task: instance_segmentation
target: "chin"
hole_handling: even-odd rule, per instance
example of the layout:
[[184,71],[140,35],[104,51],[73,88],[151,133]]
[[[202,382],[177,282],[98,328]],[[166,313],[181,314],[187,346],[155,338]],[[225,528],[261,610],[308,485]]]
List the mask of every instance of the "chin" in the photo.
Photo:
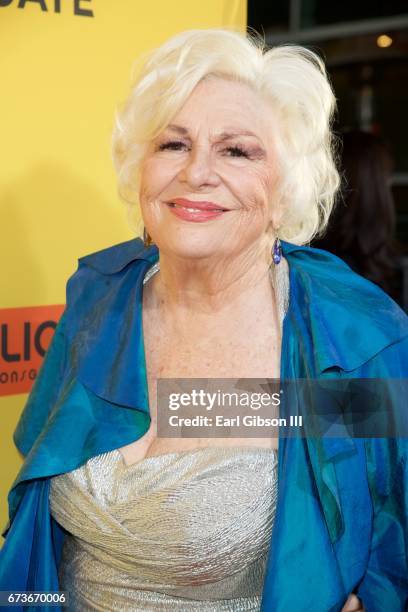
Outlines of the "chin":
[[172,255],[178,257],[188,259],[200,259],[214,256],[221,255],[222,241],[218,247],[214,244],[209,244],[209,240],[200,240],[189,238],[186,236],[181,237],[175,237],[172,239],[166,238],[165,243],[161,244],[158,244],[159,250],[168,255]]

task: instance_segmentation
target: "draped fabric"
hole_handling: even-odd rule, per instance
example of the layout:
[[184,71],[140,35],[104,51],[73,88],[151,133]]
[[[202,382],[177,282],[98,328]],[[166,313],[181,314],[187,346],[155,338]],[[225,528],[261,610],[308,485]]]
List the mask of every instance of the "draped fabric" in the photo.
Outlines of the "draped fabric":
[[64,546],[59,575],[61,588],[70,594],[68,610],[82,610],[95,608],[108,611],[123,610],[226,612],[258,612],[276,502],[277,484],[277,452],[268,448],[238,447],[206,447],[148,457],[126,467],[119,450],[94,457],[75,471],[52,477],[50,499],[52,516],[69,532]]
[[[146,249],[138,238],[79,259],[79,268],[67,284],[67,306],[16,430],[15,443],[26,458],[9,494],[9,523],[5,530],[6,540],[0,554],[0,590],[58,590],[58,568],[65,532],[50,515],[49,500],[50,477],[74,470],[93,457],[133,442],[147,431],[150,423],[141,313],[143,277],[160,256],[155,245]],[[408,515],[408,454],[406,438],[280,438],[278,456],[278,498],[263,589],[262,611],[284,612],[291,610],[322,612],[340,611],[350,592],[355,591],[370,612],[402,612],[408,603],[407,527]],[[283,324],[281,378],[408,378],[408,319],[399,307],[377,287],[351,271],[341,260],[324,251],[283,242],[283,253],[289,265],[289,307]],[[389,404],[390,418],[407,408],[396,401]],[[305,407],[299,404],[299,415]]]

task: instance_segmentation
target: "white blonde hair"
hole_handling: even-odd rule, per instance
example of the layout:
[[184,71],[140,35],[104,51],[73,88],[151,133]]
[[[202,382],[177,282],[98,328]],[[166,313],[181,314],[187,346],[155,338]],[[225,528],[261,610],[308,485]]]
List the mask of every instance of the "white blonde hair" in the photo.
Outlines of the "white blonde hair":
[[129,97],[116,112],[112,143],[112,156],[118,176],[118,191],[121,198],[132,205],[138,202],[140,163],[149,142],[162,132],[181,108],[197,84],[207,76],[218,76],[247,84],[268,102],[280,132],[275,143],[280,165],[279,198],[285,208],[278,234],[281,239],[298,244],[304,244],[323,232],[333,206],[335,194],[339,186],[339,177],[334,160],[335,140],[331,130],[331,125],[336,104],[323,62],[314,52],[301,46],[281,45],[268,49],[258,33],[245,34],[236,30],[211,29],[186,31],[174,36],[157,49],[142,57],[143,64],[133,83]]

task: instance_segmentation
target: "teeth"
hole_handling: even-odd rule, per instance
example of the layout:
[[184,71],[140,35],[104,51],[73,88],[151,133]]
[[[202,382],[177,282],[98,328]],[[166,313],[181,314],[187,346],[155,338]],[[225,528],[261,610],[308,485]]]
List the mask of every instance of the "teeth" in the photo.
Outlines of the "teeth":
[[[171,203],[170,206],[173,207],[179,208],[183,208],[191,212],[203,212],[202,209],[199,209],[181,206],[174,203]],[[223,209],[211,209],[211,211],[218,211],[223,212]]]

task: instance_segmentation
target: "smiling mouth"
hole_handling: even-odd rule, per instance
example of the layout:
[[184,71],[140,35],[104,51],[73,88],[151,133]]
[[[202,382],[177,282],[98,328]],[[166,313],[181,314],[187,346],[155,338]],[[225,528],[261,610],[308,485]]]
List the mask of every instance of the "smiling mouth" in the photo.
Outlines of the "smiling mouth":
[[192,212],[226,212],[230,209],[217,208],[213,207],[200,208],[188,207],[184,205],[179,205],[172,202],[171,202],[167,205],[172,208],[176,208],[186,210]]

